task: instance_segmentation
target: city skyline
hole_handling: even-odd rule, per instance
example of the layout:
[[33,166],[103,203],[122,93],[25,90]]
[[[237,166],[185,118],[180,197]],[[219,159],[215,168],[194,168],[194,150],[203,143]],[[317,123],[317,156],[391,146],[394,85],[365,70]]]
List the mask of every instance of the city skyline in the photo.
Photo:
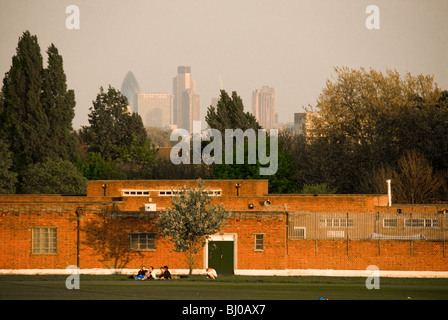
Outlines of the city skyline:
[[[380,10],[381,21],[379,30],[366,29],[366,9],[371,3],[363,0],[281,1],[235,1],[221,2],[198,0],[192,5],[192,1],[135,1],[128,3],[117,1],[91,1],[81,0],[74,2],[47,0],[38,2],[29,0],[17,1],[0,0],[0,71],[2,78],[9,69],[20,36],[27,30],[37,36],[42,52],[53,42],[63,57],[68,87],[75,91],[76,106],[73,127],[77,129],[88,124],[89,109],[100,88],[112,86],[119,90],[124,76],[130,69],[134,73],[142,92],[171,92],[172,77],[178,65],[188,65],[193,68],[198,94],[201,98],[199,119],[203,120],[212,98],[216,98],[221,88],[229,92],[236,91],[242,98],[247,112],[251,109],[251,95],[254,89],[266,85],[275,88],[279,122],[294,122],[294,113],[303,112],[302,106],[314,105],[327,81],[334,75],[333,68],[339,66],[372,68],[381,71],[392,69],[403,75],[407,73],[432,75],[442,89],[448,89],[448,42],[444,34],[448,27],[448,3],[443,0],[418,1],[414,0],[374,1]],[[80,30],[69,30],[66,26],[68,5],[77,5],[80,11]],[[44,66],[47,58],[43,52]]]

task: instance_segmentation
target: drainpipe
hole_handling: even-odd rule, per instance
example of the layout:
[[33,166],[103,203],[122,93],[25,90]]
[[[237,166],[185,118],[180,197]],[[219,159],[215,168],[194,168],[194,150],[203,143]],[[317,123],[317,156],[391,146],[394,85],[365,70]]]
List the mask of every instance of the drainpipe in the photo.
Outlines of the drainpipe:
[[390,207],[392,203],[391,187],[391,181],[390,179],[386,181],[388,185],[388,206]]
[[82,207],[78,207],[76,210],[77,229],[77,264],[78,270],[80,267],[80,222],[81,216],[83,209]]

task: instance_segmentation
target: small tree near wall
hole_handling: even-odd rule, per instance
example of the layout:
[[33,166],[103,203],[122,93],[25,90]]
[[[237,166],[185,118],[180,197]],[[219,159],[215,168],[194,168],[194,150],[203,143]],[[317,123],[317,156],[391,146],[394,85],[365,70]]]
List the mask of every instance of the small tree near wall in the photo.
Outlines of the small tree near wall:
[[210,192],[203,183],[199,181],[197,188],[183,187],[177,190],[173,190],[174,195],[171,203],[172,207],[166,209],[160,214],[157,224],[160,231],[168,237],[176,252],[185,252],[189,269],[189,274],[191,275],[195,264],[194,262],[196,254],[203,248],[209,236],[218,232],[223,224],[227,219],[229,214],[225,209],[222,204],[214,205],[211,203],[213,199]]

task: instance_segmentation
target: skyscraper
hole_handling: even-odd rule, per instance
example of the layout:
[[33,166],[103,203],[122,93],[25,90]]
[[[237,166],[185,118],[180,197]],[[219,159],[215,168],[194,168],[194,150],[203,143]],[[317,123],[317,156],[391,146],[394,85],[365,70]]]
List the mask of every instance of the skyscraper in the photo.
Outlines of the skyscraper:
[[173,123],[179,128],[185,129],[192,133],[193,125],[193,121],[200,121],[200,113],[199,96],[195,92],[195,81],[192,79],[190,66],[179,66],[177,76],[173,80],[173,93],[174,97],[173,106]]
[[267,130],[271,129],[276,128],[277,124],[277,114],[275,104],[275,89],[267,86],[263,86],[262,89],[258,89],[253,92],[252,99],[252,112],[258,122],[263,128]]
[[121,88],[121,93],[128,99],[128,103],[131,108],[130,109],[131,112],[137,112],[138,110],[138,99],[137,97],[140,92],[140,88],[138,83],[134,75],[130,70],[126,75],[123,81]]
[[171,94],[138,94],[138,113],[141,117],[145,127],[155,127],[164,128],[169,127],[172,123],[173,95]]

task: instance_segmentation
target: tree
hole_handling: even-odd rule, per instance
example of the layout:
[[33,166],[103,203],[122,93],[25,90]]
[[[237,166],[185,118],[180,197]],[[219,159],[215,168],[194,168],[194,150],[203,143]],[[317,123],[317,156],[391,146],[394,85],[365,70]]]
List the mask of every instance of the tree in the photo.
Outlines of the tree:
[[398,170],[393,175],[392,179],[394,183],[394,193],[396,201],[402,203],[417,204],[430,203],[437,199],[439,191],[446,183],[444,177],[440,174],[434,171],[432,167],[423,154],[422,154],[413,150],[405,153],[398,161]]
[[0,115],[0,134],[9,145],[13,160],[13,170],[20,173],[28,164],[32,164],[42,160],[49,150],[49,146],[46,142],[48,138],[50,127],[44,107],[41,100],[42,91],[43,69],[42,57],[38,41],[36,36],[32,36],[29,31],[25,31],[19,40],[15,55],[12,59],[12,64],[10,69],[5,75],[3,80],[2,95],[3,97],[2,108]]
[[48,59],[48,66],[44,69],[40,48],[37,38],[26,31],[19,39],[16,52],[12,59],[12,64],[9,71],[5,75],[0,100],[0,138],[7,142],[12,162],[11,170],[17,173],[18,181],[17,192],[22,192],[22,176],[29,166],[43,162],[46,157],[59,158],[69,160],[73,162],[76,160],[77,139],[72,127],[75,103],[73,90],[67,90],[66,77],[63,68],[63,61],[56,48],[53,44],[47,49]]
[[151,147],[141,117],[136,113],[129,112],[127,108],[128,104],[126,97],[122,95],[119,91],[110,86],[107,92],[101,87],[96,99],[93,103],[93,108],[90,108],[89,121],[90,126],[85,126],[81,129],[80,136],[81,142],[86,145],[88,149],[88,153],[98,153],[104,161],[113,162],[116,170],[121,174],[124,179],[147,179],[151,177],[152,167],[156,154],[156,150]]
[[442,160],[446,155],[448,133],[443,128],[443,123],[448,121],[448,110],[440,106],[441,92],[432,76],[413,76],[409,74],[402,78],[396,71],[387,70],[384,74],[375,70],[336,68],[337,78],[333,81],[328,81],[317,102],[316,110],[319,114],[314,119],[307,137],[306,151],[314,183],[325,183],[343,193],[355,193],[361,191],[361,178],[370,175],[374,169],[394,164],[402,154],[408,150],[415,149],[424,154],[433,157],[429,160],[442,164]]
[[[283,146],[283,141],[279,141],[277,160],[278,165],[277,172],[272,175],[260,175],[260,169],[262,166],[258,160],[255,164],[249,164],[247,140],[244,147],[244,164],[236,164],[235,158],[237,146],[234,146],[234,159],[233,164],[227,164],[224,160],[225,155],[223,154],[222,164],[212,164],[212,179],[269,179],[269,193],[281,194],[279,193],[289,194],[297,192],[295,181],[292,179],[293,171],[292,163],[293,161],[290,154]],[[266,141],[267,145],[265,149],[270,150],[270,138],[267,137]],[[258,143],[255,151],[258,152]]]
[[127,108],[128,104],[127,98],[114,88],[109,86],[107,92],[101,87],[96,99],[93,103],[93,107],[90,108],[89,121],[90,126],[83,126],[80,133],[80,137],[83,143],[89,145],[89,152],[98,152],[106,159],[110,157],[113,160],[119,158],[124,147],[127,146],[135,141],[139,145],[143,143],[147,140],[147,135],[141,118],[138,114],[129,112]]
[[232,96],[231,98],[225,90],[221,90],[220,100],[218,102],[216,109],[212,106],[209,107],[205,119],[210,128],[218,130],[224,135],[225,129],[241,129],[244,131],[250,128],[256,131],[261,128],[253,115],[248,112],[244,112],[244,107],[242,99],[238,96],[236,92],[232,92]]
[[[244,164],[236,164],[236,149],[243,146],[234,145],[233,153],[234,157],[233,165],[225,163],[225,154],[224,143],[222,153],[223,157],[222,164],[212,164],[212,177],[215,179],[269,179],[269,192],[274,193],[292,193],[296,192],[295,184],[290,178],[292,174],[291,159],[287,151],[283,148],[281,142],[278,151],[278,168],[276,174],[267,176],[260,175],[260,169],[261,165],[257,160],[257,164],[249,164],[248,153],[248,141],[245,137],[244,143]],[[217,104],[217,108],[210,106],[207,113],[206,120],[210,128],[219,130],[224,138],[226,129],[240,129],[244,132],[250,129],[254,130],[256,135],[256,139],[258,139],[258,129],[262,129],[253,115],[248,112],[244,113],[244,106],[241,98],[234,91],[231,98],[224,90],[221,90],[221,97]],[[266,140],[267,144],[266,149],[270,150],[269,144],[271,139],[268,136]],[[258,141],[256,146],[256,154],[258,154]]]
[[69,194],[73,195],[86,193],[86,178],[80,173],[75,165],[69,161],[58,158],[45,158],[44,161],[34,164],[30,164],[26,169],[23,174],[22,190],[24,193],[35,194]]
[[447,189],[447,186],[444,175],[440,172],[435,171],[424,155],[415,150],[411,150],[404,153],[398,160],[396,165],[383,167],[376,169],[373,174],[364,181],[373,192],[383,194],[387,193],[386,180],[392,180],[391,184],[393,201],[397,203],[414,204],[421,204],[430,203],[438,199],[440,193]]
[[10,170],[13,164],[12,159],[12,155],[7,144],[4,141],[0,140],[0,194],[11,194],[15,193],[16,189],[17,179],[17,174]]
[[328,187],[326,183],[323,183],[319,184],[312,184],[314,185],[305,184],[302,189],[300,193],[303,194],[314,194],[312,195],[319,194],[335,194],[337,191],[337,189],[333,189]]
[[174,251],[179,252],[185,252],[189,269],[190,276],[195,264],[195,256],[205,244],[208,237],[213,234],[219,231],[222,225],[228,218],[228,213],[224,208],[222,204],[212,205],[212,197],[210,197],[204,183],[199,181],[197,188],[185,187],[181,187],[178,191],[178,195],[174,196],[171,203],[172,207],[165,209],[163,213],[159,216],[157,223],[160,232],[169,237],[171,243],[174,247]]
[[48,143],[51,147],[47,156],[55,156],[72,161],[76,161],[77,137],[72,128],[72,122],[75,115],[74,109],[76,105],[74,91],[67,89],[66,76],[63,67],[63,57],[59,55],[58,50],[52,43],[47,51],[48,59],[48,64],[47,68],[43,70],[43,78],[41,102],[45,110],[51,132],[48,137]]
[[89,180],[121,180],[125,178],[119,171],[116,167],[115,163],[111,160],[107,160],[102,157],[100,153],[92,152],[87,155],[87,159],[85,160],[82,159],[78,161],[78,168],[85,178]]

